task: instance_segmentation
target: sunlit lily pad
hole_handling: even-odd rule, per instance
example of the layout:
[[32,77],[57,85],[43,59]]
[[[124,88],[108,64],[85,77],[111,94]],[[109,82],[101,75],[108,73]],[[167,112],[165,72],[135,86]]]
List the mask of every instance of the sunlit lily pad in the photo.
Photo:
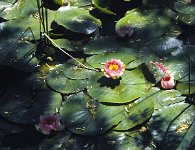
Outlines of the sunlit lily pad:
[[66,94],[78,92],[84,89],[87,85],[87,81],[82,79],[80,79],[76,80],[67,78],[64,72],[65,69],[66,71],[66,64],[64,65],[62,64],[60,65],[55,68],[48,74],[47,79],[47,83],[49,86],[50,87],[54,90],[58,92]]
[[101,25],[101,23],[99,19],[97,19],[89,14],[89,11],[86,10],[81,8],[71,7],[65,7],[65,9],[59,10],[55,12],[53,12],[54,14],[54,18],[53,18],[56,23],[57,21],[57,24],[62,26],[71,31],[80,33],[89,34],[93,33],[93,32],[99,28],[97,27]]
[[124,103],[132,101],[144,95],[146,90],[150,87],[150,85],[145,79],[142,73],[139,69],[134,69],[136,70],[129,71],[125,71],[120,80],[120,78],[116,80],[109,78],[105,77],[103,73],[103,72],[95,74],[95,75],[91,77],[90,81],[88,81],[88,84],[87,89],[90,96],[100,101],[100,102],[119,103]]
[[190,85],[189,82],[179,82],[176,87],[176,89],[180,91],[182,94],[186,94],[186,95],[195,93],[195,85],[194,81],[191,81]]
[[113,59],[119,59],[126,65],[132,61],[136,59],[138,59],[138,53],[132,49],[127,47],[126,48],[124,47],[122,48],[121,46],[120,50],[111,52],[103,53],[89,57],[86,61],[87,63],[95,68],[103,68],[104,65],[102,64],[105,64],[108,60]]
[[[15,2],[13,6],[8,9],[5,9],[1,14],[3,18],[10,20],[10,19],[14,19],[22,17],[30,17],[32,15],[36,15],[38,12],[37,6],[37,2],[35,1],[31,1],[29,4],[29,0],[19,0],[17,1],[18,2],[14,1]],[[11,2],[13,3],[13,1]]]
[[90,69],[88,69],[86,68],[74,60],[72,59],[68,61],[67,61],[65,65],[64,63],[64,67],[65,69],[63,70],[66,77],[72,79],[89,79],[92,75],[96,73],[96,71],[91,69],[95,69],[93,68],[86,63],[85,63],[83,59],[76,59],[78,60],[82,63],[87,67]]

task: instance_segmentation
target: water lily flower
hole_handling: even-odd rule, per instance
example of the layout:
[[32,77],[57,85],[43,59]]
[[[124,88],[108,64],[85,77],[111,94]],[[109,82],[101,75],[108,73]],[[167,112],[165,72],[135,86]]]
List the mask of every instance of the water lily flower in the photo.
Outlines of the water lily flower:
[[41,115],[40,117],[40,121],[38,125],[35,125],[35,128],[42,133],[46,135],[48,135],[52,133],[50,132],[56,131],[60,131],[64,129],[64,124],[63,126],[60,122],[60,116],[57,114],[52,114],[47,115]]
[[173,76],[173,74],[172,76],[169,72],[168,74],[168,69],[161,63],[157,62],[153,62],[151,61],[149,62],[153,64],[160,70],[161,70],[164,75],[165,76],[161,79],[160,84],[161,82],[161,87],[164,89],[170,89],[174,88],[176,83],[175,84],[175,80]]
[[175,82],[174,77],[170,75],[168,75],[164,76],[161,80],[161,87],[165,89],[171,89],[175,87]]
[[120,37],[125,37],[127,34],[130,38],[131,37],[134,31],[134,27],[130,26],[120,26],[122,27],[116,28],[115,32],[116,30],[116,34]]
[[112,60],[108,60],[104,66],[104,74],[107,78],[111,78],[116,79],[120,77],[124,73],[125,69],[125,65],[123,63],[120,59],[110,59]]

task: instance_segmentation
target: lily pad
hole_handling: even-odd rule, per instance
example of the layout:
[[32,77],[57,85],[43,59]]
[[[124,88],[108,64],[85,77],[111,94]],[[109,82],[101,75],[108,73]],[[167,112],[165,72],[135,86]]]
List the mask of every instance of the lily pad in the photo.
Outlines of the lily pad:
[[150,49],[151,50],[158,54],[158,55],[162,57],[171,56],[176,56],[180,55],[185,52],[184,51],[182,45],[183,47],[183,41],[180,40],[173,37],[165,37],[157,39],[156,39],[152,41],[147,43],[147,45]]
[[195,4],[183,4],[176,2],[174,4],[174,9],[180,13],[184,14],[195,15]]
[[60,47],[63,48],[68,51],[82,51],[83,47],[83,46],[82,42],[78,41],[79,42],[75,41],[74,41],[66,39],[57,39],[53,41]]
[[139,69],[134,69],[136,70],[129,71],[125,71],[121,78],[120,78],[116,80],[109,78],[105,77],[103,73],[104,72],[98,73],[91,77],[90,81],[88,81],[88,85],[87,88],[89,95],[95,99],[99,100],[100,102],[119,103],[123,103],[130,102],[144,95],[147,89],[150,85],[145,79],[142,73]]
[[60,109],[60,114],[64,123],[69,130],[77,134],[88,135],[93,135],[100,134],[105,132],[113,126],[112,124],[108,124],[106,119],[107,119],[105,115],[101,115],[103,112],[100,110],[99,112],[99,108],[103,107],[102,104],[99,103],[92,100],[82,92],[80,92],[80,93],[69,96],[65,102],[63,102],[62,106]]
[[64,72],[65,69],[66,71],[66,64],[61,64],[55,68],[48,74],[47,79],[47,83],[49,86],[50,87],[56,91],[64,94],[68,94],[78,92],[84,89],[87,85],[87,81],[82,79],[80,79],[76,80],[67,78]]
[[63,26],[65,28],[74,32],[82,33],[86,34],[90,34],[97,30],[100,25],[101,25],[101,21],[98,19],[97,19],[89,14],[89,11],[86,10],[81,8],[71,7],[65,7],[65,9],[59,10],[55,12],[53,12],[54,16],[53,20],[59,25]]
[[105,36],[107,37],[102,36],[102,37],[97,38],[90,42],[85,46],[84,47],[84,53],[87,54],[101,54],[103,51],[104,53],[107,52],[118,51],[122,45],[126,44],[125,43],[120,41],[115,37]]
[[97,139],[98,145],[99,147],[100,145],[101,149],[111,149],[126,150],[130,148],[132,149],[130,150],[140,150],[145,148],[149,145],[149,141],[150,139],[146,132],[134,131],[136,132],[122,132],[110,131],[102,137],[100,137]]
[[90,69],[85,68],[79,64],[74,60],[70,59],[72,60],[67,61],[65,65],[64,63],[64,67],[65,69],[63,70],[66,77],[72,79],[88,79],[94,74],[95,74],[96,71],[92,69],[95,69],[93,68],[86,63],[85,63],[83,59],[76,59],[78,60],[82,63],[87,67]]
[[[162,145],[162,148],[169,149],[176,149],[178,146],[182,141],[189,129],[191,125],[194,120],[194,110],[195,110],[194,106],[189,106],[191,105],[181,102],[168,106],[166,106],[158,111],[156,111],[153,115],[149,125],[149,131],[150,129],[153,136],[153,137],[158,143]],[[189,136],[190,137],[191,137],[187,143],[194,140],[192,139],[195,137]],[[185,143],[181,143],[184,144],[185,146]]]
[[190,86],[188,82],[179,82],[176,87],[176,89],[180,91],[181,93],[186,95],[190,94],[194,94],[195,92],[195,85],[194,81],[190,83]]
[[58,93],[47,90],[48,91],[40,91],[36,93],[34,93],[33,85],[33,81],[30,79],[23,79],[8,90],[2,98],[1,96],[0,107],[0,111],[1,115],[5,117],[7,119],[16,123],[25,124],[31,124],[35,123],[35,120],[38,120],[40,115],[42,115],[50,113],[54,114],[59,107],[60,107],[62,100],[62,96]]
[[24,17],[30,17],[32,15],[36,15],[38,12],[37,6],[37,2],[35,1],[31,1],[30,4],[28,0],[18,0],[11,8],[7,9],[4,10],[1,14],[4,19],[8,19],[8,20]]
[[[107,106],[95,101],[81,92],[82,93],[75,94],[68,97],[67,99],[63,104],[60,110],[60,115],[61,113],[62,120],[66,125],[69,130],[77,134],[86,135],[93,135],[100,134],[104,133],[113,126],[117,126],[113,129],[118,130],[127,130],[138,125],[146,120],[151,117],[153,110],[153,102],[151,101],[139,101],[132,104],[133,106],[131,107],[122,105],[120,106]],[[127,112],[127,108],[128,109],[129,112]]]
[[95,68],[103,68],[103,64],[107,62],[108,60],[113,59],[119,59],[126,65],[130,62],[136,59],[138,59],[138,53],[132,49],[130,48],[121,47],[120,50],[111,52],[103,53],[89,57],[87,58],[86,62],[90,65]]
[[67,131],[63,131],[65,132],[61,132],[55,135],[51,138],[47,138],[43,140],[39,146],[39,150],[45,149],[54,150],[71,149],[75,150],[84,149],[94,149],[92,148],[96,147],[95,140],[93,139],[97,139],[95,137],[79,136]]
[[[117,21],[115,28],[116,30],[124,26],[129,26],[135,28],[134,31],[134,32],[131,38],[136,41],[137,40],[149,41],[150,40],[159,37],[165,33],[170,23],[170,21],[168,17],[161,15],[156,15],[159,14],[158,10],[146,10],[142,11],[138,9],[135,9],[128,11],[124,17]],[[154,31],[156,32],[153,32]]]

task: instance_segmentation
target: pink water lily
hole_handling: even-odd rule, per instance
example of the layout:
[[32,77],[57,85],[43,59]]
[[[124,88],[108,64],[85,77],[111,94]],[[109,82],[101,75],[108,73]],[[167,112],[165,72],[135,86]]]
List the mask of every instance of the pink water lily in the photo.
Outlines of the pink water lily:
[[175,82],[174,77],[170,75],[168,75],[164,76],[161,80],[161,87],[165,89],[171,89],[175,87]]
[[60,131],[64,129],[64,124],[63,126],[60,122],[60,116],[57,114],[52,114],[47,115],[43,115],[45,116],[41,115],[40,117],[40,121],[38,125],[35,125],[35,128],[42,133],[46,135],[48,135],[52,133],[50,132],[56,131]]
[[115,29],[117,30],[115,30],[117,35],[120,37],[125,37],[126,35],[130,37],[131,37],[134,31],[134,27],[130,26],[122,26],[118,28]]
[[124,73],[125,69],[125,65],[123,63],[120,59],[110,59],[112,60],[108,60],[104,66],[104,74],[107,78],[111,78],[116,79],[120,77]]
[[173,75],[172,76],[169,72],[168,74],[168,69],[161,63],[157,62],[153,62],[151,61],[149,62],[153,64],[160,70],[161,70],[164,75],[165,76],[161,79],[160,84],[161,82],[161,87],[164,89],[170,89],[174,88],[176,83],[174,78]]

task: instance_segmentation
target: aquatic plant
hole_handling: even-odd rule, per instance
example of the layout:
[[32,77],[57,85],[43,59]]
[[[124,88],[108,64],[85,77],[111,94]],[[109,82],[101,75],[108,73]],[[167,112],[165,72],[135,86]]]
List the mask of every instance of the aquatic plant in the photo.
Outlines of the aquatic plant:
[[195,109],[194,102],[195,89],[194,54],[195,50],[194,41],[195,12],[194,2],[182,0],[157,1],[147,0],[67,0],[32,0],[29,4],[29,0],[0,0],[0,67],[1,71],[0,92],[0,148],[5,149],[45,149],[49,150],[68,149],[74,150],[85,149],[120,149],[171,149],[186,150],[194,147],[195,130],[194,113]]

